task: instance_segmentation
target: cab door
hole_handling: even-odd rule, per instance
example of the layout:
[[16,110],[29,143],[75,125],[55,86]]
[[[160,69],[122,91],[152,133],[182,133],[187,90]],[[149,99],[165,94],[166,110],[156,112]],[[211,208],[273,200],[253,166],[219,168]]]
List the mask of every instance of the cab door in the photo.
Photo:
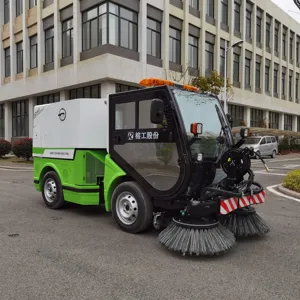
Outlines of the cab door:
[[[149,88],[110,95],[109,100],[109,151],[112,158],[127,174],[142,185],[149,195],[158,199],[169,199],[174,197],[183,191],[186,187],[188,168],[189,164],[186,158],[186,149],[183,145],[183,139],[179,129],[178,121],[171,104],[171,96],[168,87],[161,87]],[[153,124],[150,120],[150,112],[151,104],[153,99],[160,99],[164,101],[164,120],[162,124]]]

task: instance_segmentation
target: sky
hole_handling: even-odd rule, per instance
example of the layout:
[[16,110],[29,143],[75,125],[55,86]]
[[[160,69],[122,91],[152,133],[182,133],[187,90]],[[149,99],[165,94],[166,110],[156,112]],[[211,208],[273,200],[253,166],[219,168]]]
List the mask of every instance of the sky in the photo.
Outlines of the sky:
[[273,2],[283,10],[285,11],[292,17],[300,23],[300,11],[294,3],[294,1],[292,0],[272,0]]

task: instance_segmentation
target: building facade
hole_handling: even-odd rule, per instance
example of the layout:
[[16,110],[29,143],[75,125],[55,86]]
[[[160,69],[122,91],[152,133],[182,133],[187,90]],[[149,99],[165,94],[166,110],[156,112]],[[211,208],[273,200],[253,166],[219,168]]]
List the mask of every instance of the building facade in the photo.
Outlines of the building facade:
[[[225,74],[225,51],[227,55],[227,75],[234,87],[234,95],[229,104],[229,109],[234,121],[234,125],[261,126],[262,120],[266,120],[271,128],[300,131],[299,75],[300,70],[300,25],[270,0],[261,1],[235,0],[37,0],[2,0],[0,6],[0,17],[2,45],[0,52],[0,137],[12,140],[27,136],[32,136],[33,114],[34,106],[38,104],[72,100],[76,98],[105,97],[110,93],[139,88],[139,82],[142,78],[151,77],[180,80],[188,80],[189,76],[209,74],[213,70]],[[234,47],[227,51],[226,45],[230,45],[242,39],[244,41],[240,46]]]

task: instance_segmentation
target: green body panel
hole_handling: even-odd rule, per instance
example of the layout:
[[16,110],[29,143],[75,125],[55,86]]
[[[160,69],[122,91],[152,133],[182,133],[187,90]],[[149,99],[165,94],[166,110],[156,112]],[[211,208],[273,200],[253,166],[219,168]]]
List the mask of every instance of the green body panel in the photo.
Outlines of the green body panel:
[[[43,176],[50,170],[54,170],[58,175],[62,183],[65,201],[83,205],[98,205],[104,202],[106,211],[111,211],[111,196],[115,187],[122,179],[126,174],[111,158],[109,154],[104,150],[76,150],[74,160],[59,159],[34,156],[34,185],[37,191],[41,192]],[[102,177],[104,188],[104,199],[99,198],[99,186],[97,183],[97,176]],[[34,148],[33,151],[34,154],[42,155],[46,149],[38,148]],[[96,192],[87,192],[89,189],[94,191],[97,190]],[[73,150],[71,149],[62,149],[65,150]]]
[[112,194],[115,188],[122,180],[126,174],[111,158],[109,154],[107,154],[105,158],[105,168],[104,185],[104,189],[105,207],[106,211],[110,211],[111,209],[111,200]]

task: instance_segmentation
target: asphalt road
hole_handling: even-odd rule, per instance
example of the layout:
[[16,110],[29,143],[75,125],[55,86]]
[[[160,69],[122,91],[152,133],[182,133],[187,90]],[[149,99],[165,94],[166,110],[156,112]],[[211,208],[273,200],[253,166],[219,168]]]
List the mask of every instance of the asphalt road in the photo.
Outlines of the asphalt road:
[[[169,252],[158,243],[155,231],[137,235],[125,234],[117,228],[110,216],[101,209],[72,206],[60,211],[54,211],[46,208],[39,193],[35,191],[32,185],[32,171],[0,170],[0,300],[45,300],[66,299],[71,300],[101,299],[140,300],[144,299],[197,300],[242,300],[267,300],[300,299],[300,203],[273,194],[268,191],[266,203],[257,208],[262,217],[268,221],[272,229],[271,233],[265,238],[244,241],[240,241],[230,253],[216,258],[187,258]],[[266,187],[280,183],[283,177],[290,169],[300,168],[300,157],[286,161],[287,157],[279,157],[268,162],[271,169],[271,174],[264,173],[262,164],[253,160],[253,168],[256,172],[256,178]]]

